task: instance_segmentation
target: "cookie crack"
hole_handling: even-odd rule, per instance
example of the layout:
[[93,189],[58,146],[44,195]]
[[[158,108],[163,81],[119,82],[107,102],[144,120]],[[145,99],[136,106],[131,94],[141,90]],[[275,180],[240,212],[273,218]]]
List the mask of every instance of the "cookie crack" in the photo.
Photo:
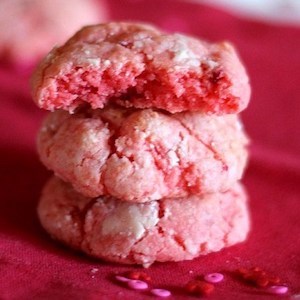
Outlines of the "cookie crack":
[[97,197],[98,198],[93,198],[81,209],[77,206],[73,206],[73,210],[71,214],[72,216],[80,220],[79,225],[80,235],[81,237],[80,248],[83,249],[83,245],[85,242],[85,245],[92,254],[92,250],[89,244],[85,241],[86,233],[85,228],[86,220],[86,216],[89,211],[97,202],[99,198]]
[[220,153],[210,144],[203,141],[198,134],[196,134],[179,118],[176,118],[176,119],[188,132],[191,136],[197,140],[209,150],[213,155],[215,159],[221,162],[223,169],[223,171],[228,171],[228,166],[225,161],[222,157]]
[[186,252],[187,249],[186,248],[185,243],[184,245],[184,240],[178,235],[171,235],[171,237],[174,241],[183,251],[184,252]]
[[[163,228],[159,225],[161,220],[165,215],[165,209],[164,204],[162,200],[159,201],[157,201],[158,209],[157,215],[159,220],[158,221],[152,229],[152,232],[156,230],[159,235],[164,236]],[[146,238],[149,236],[150,232],[149,230],[147,231],[143,225],[145,231],[142,237],[136,241],[135,241],[130,250],[128,256],[133,263],[135,260],[135,256],[137,255],[144,256],[148,256],[143,252],[138,252],[133,249]],[[156,254],[151,252],[151,256],[155,256],[158,253],[163,250],[163,246],[161,246],[159,250],[156,251]],[[149,266],[154,262],[147,262],[147,266]]]

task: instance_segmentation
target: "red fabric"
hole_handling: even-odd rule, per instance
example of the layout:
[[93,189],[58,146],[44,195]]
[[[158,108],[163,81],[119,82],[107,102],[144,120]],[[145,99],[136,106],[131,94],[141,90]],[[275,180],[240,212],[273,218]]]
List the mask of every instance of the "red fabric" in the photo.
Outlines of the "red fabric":
[[[230,275],[235,268],[258,266],[279,277],[290,287],[290,295],[300,294],[300,240],[299,236],[300,222],[300,124],[299,120],[300,74],[300,28],[270,25],[252,21],[242,20],[220,11],[187,2],[181,2],[173,0],[125,1],[109,0],[112,19],[141,20],[154,23],[167,29],[183,31],[212,40],[228,39],[235,43],[247,67],[252,81],[253,93],[251,105],[243,115],[245,126],[252,139],[252,156],[244,180],[249,191],[252,216],[252,230],[247,242],[220,252],[186,262],[155,264],[147,271],[152,277],[153,286],[170,288],[177,299],[190,299],[181,287],[188,281],[203,273],[221,271],[226,275],[225,281],[217,285],[210,299],[260,299],[264,295],[270,299],[263,291],[246,285]],[[39,111],[31,101],[28,90],[29,71],[23,70],[13,70],[6,66],[0,66],[0,99],[1,103],[0,118],[0,185],[0,299],[151,299],[148,293],[128,290],[112,282],[111,275],[116,272],[122,272],[139,268],[99,262],[69,250],[51,240],[39,225],[35,210],[41,188],[49,174],[39,162],[35,150],[35,135],[44,113]],[[96,274],[91,273],[91,268],[99,268]]]

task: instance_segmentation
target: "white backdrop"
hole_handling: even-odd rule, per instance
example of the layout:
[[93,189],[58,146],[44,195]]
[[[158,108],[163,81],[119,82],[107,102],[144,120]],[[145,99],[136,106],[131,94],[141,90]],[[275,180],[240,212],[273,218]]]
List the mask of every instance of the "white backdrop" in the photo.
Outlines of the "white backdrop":
[[205,3],[213,6],[217,6],[222,7],[236,14],[248,16],[272,22],[281,22],[300,25],[300,0],[187,0],[185,1]]

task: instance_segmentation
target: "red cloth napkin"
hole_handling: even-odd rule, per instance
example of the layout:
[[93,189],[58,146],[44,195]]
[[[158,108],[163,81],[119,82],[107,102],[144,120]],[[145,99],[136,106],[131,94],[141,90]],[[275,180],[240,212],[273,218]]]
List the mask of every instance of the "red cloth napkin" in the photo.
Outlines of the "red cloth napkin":
[[[251,77],[253,92],[251,105],[243,115],[245,126],[252,139],[252,155],[244,180],[249,192],[252,217],[252,230],[247,242],[195,260],[177,263],[154,264],[147,272],[152,278],[152,286],[171,289],[175,299],[193,299],[182,288],[186,282],[202,274],[221,271],[226,275],[224,281],[217,285],[210,299],[250,299],[273,298],[263,290],[247,285],[233,276],[231,272],[240,267],[258,266],[279,277],[289,288],[289,296],[300,294],[300,217],[300,124],[299,119],[300,79],[300,28],[272,25],[237,18],[221,11],[191,3],[172,0],[132,1],[109,0],[109,4],[112,20],[140,20],[154,23],[166,29],[181,31],[214,41],[228,39],[236,45]],[[113,274],[142,268],[117,265],[94,260],[72,251],[51,240],[39,225],[35,210],[41,188],[49,174],[39,162],[35,150],[35,136],[44,113],[38,110],[31,101],[28,86],[29,70],[14,70],[7,66],[0,66],[0,152],[0,194],[0,299],[152,299],[148,292],[130,291],[112,281]]]

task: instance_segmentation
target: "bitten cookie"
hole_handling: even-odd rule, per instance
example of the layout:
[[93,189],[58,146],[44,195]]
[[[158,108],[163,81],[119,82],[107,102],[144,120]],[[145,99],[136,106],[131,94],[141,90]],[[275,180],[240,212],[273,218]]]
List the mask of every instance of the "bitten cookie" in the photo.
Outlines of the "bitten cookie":
[[228,189],[242,176],[247,160],[247,140],[237,115],[211,116],[190,112],[171,114],[149,109],[141,110],[114,108],[110,107],[102,110],[84,110],[73,115],[63,111],[59,111],[49,114],[40,131],[38,139],[38,151],[42,162],[58,176],[71,183],[77,191],[88,197],[97,197],[103,195],[109,195],[126,201],[143,202],[164,198],[181,197],[224,191]]
[[83,26],[100,22],[106,19],[106,10],[100,0],[74,0],[70,1],[54,0],[0,0],[0,60],[12,62],[16,64],[23,64],[34,63],[43,56],[47,54],[53,47],[60,43],[64,42],[66,38],[73,34]]
[[206,113],[224,114],[241,112],[247,105],[250,97],[250,88],[247,75],[233,46],[228,43],[210,44],[204,41],[178,34],[167,34],[151,26],[139,24],[121,23],[109,23],[85,27],[73,36],[64,46],[54,49],[44,60],[40,65],[33,78],[33,98],[40,107],[48,110],[63,109],[72,112],[83,103],[89,103],[93,109],[102,108],[109,103],[116,103],[126,107],[163,109],[172,113],[186,111],[200,111]]
[[104,260],[129,264],[141,264],[148,266],[155,262],[190,260],[198,256],[221,250],[223,248],[244,241],[249,230],[249,217],[247,207],[246,195],[241,185],[237,184],[227,192],[208,195],[201,197],[195,196],[184,199],[179,199],[175,201],[168,199],[146,203],[134,204],[117,200],[111,197],[87,198],[74,191],[71,186],[54,177],[45,186],[38,208],[39,218],[44,228],[50,233],[52,237],[74,248],[79,249],[90,255]]

